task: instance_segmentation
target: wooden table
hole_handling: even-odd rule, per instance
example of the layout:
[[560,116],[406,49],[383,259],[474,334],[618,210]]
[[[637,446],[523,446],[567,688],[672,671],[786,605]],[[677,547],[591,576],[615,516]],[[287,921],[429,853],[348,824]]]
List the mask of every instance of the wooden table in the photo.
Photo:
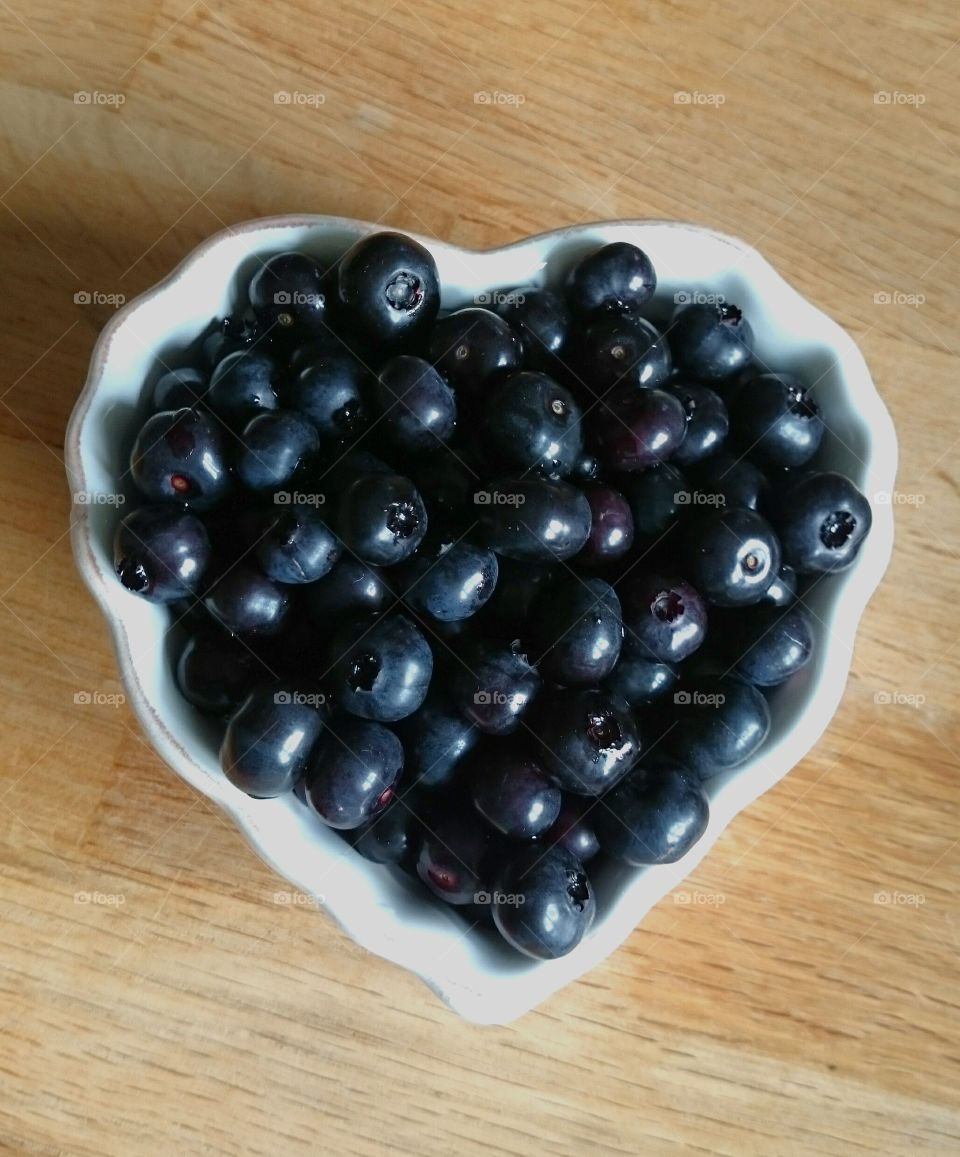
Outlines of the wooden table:
[[[959,1152],[957,833],[958,679],[957,335],[960,33],[950,0],[619,3],[615,0],[489,1],[482,6],[361,0],[333,4],[0,0],[3,119],[0,465],[3,490],[0,824],[4,849],[0,913],[0,1146],[6,1152],[90,1154],[285,1153],[432,1154],[902,1154]],[[901,454],[895,559],[863,622],[845,701],[817,750],[732,826],[686,887],[701,903],[662,902],[613,959],[512,1026],[480,1030],[455,1020],[416,979],[355,949],[323,916],[272,902],[278,882],[216,811],[167,771],[143,741],[129,710],[74,697],[120,690],[104,624],[72,568],[62,456],[63,430],[112,295],[137,295],[222,224],[288,210],[348,214],[481,247],[571,222],[637,216],[689,218],[745,237],[859,341],[898,426]]]

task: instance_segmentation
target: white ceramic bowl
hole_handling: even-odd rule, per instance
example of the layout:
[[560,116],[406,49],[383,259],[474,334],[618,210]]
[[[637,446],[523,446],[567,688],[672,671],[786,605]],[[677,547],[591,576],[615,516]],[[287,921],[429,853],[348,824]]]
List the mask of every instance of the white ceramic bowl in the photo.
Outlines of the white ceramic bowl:
[[[258,802],[228,784],[217,765],[218,730],[183,701],[175,686],[165,633],[168,612],[124,591],[112,573],[112,540],[118,508],[95,497],[117,493],[136,416],[145,412],[145,395],[165,360],[231,307],[236,288],[257,258],[293,248],[333,257],[376,226],[343,218],[308,216],[256,220],[219,233],[196,249],[167,279],[120,310],[105,328],[94,350],[88,378],[69,423],[65,454],[71,491],[92,497],[74,504],[73,542],[78,568],[107,618],[130,701],[155,749],[176,772],[230,816],[264,860],[305,894],[314,895],[358,944],[417,973],[459,1014],[476,1022],[504,1023],[522,1014],[613,952],[654,904],[696,866],[734,816],[789,771],[809,751],[830,721],[846,685],[858,620],[887,565],[894,538],[891,506],[874,504],[874,527],[853,569],[818,586],[807,602],[817,619],[818,648],[814,663],[772,698],[773,730],[758,759],[710,782],[711,822],[701,841],[677,864],[640,870],[612,868],[595,878],[599,914],[591,933],[575,951],[558,961],[536,962],[520,958],[487,933],[469,932],[459,915],[426,897],[418,886],[364,860],[291,797]],[[753,323],[759,356],[773,368],[796,373],[813,385],[829,429],[821,455],[825,465],[848,474],[868,496],[893,490],[897,450],[892,421],[851,338],[787,284],[757,252],[736,239],[676,222],[640,221],[581,226],[533,237],[500,249],[476,253],[421,237],[438,262],[445,309],[473,303],[483,292],[560,279],[577,256],[603,243],[629,239],[650,254],[660,277],[657,299],[669,307],[681,289],[720,293],[743,308]]]

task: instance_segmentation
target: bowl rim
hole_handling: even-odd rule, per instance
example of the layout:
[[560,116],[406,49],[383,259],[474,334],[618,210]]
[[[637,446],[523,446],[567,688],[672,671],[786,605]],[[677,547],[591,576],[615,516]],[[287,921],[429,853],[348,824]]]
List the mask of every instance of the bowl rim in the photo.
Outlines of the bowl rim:
[[[735,815],[761,795],[807,755],[831,722],[847,684],[860,620],[887,567],[893,549],[894,525],[892,505],[873,504],[873,528],[856,566],[856,581],[844,581],[830,605],[827,629],[842,646],[830,645],[831,658],[806,706],[764,759],[779,752],[803,728],[796,752],[780,770],[774,769],[745,787],[742,777],[732,777],[711,800],[711,830],[679,863],[654,869],[662,874],[653,901],[633,907],[632,923],[608,918],[606,936],[592,935],[593,949],[570,976],[557,969],[562,961],[538,963],[542,979],[534,997],[511,989],[509,977],[479,991],[476,985],[436,974],[391,943],[369,937],[342,913],[331,907],[329,913],[352,941],[416,973],[452,1008],[467,1019],[482,1023],[502,1023],[514,1019],[610,954],[632,932],[647,911],[696,867]],[[700,225],[675,220],[638,218],[584,223],[539,232],[490,249],[472,249],[413,232],[405,233],[433,251],[488,261],[524,249],[554,246],[574,238],[597,238],[610,231],[657,227],[708,237],[729,247],[744,261],[749,258],[757,270],[818,316],[823,331],[820,336],[842,370],[846,388],[865,390],[856,398],[861,419],[873,442],[866,469],[892,493],[897,467],[897,440],[892,420],[856,342],[836,322],[796,290],[754,247],[734,236]],[[310,893],[310,885],[277,860],[243,801],[203,774],[190,752],[164,724],[139,676],[123,618],[113,610],[114,576],[101,568],[93,546],[89,507],[71,502],[71,542],[78,570],[108,623],[119,672],[139,722],[155,752],[188,784],[224,810],[256,853],[279,875]],[[117,333],[145,303],[176,285],[184,275],[227,239],[283,229],[341,231],[359,237],[388,228],[381,223],[317,214],[292,214],[252,219],[218,230],[185,255],[168,275],[124,304],[107,322],[94,345],[85,382],[67,424],[64,461],[72,493],[88,489],[83,450],[86,424]],[[634,887],[629,885],[613,906],[621,910]]]

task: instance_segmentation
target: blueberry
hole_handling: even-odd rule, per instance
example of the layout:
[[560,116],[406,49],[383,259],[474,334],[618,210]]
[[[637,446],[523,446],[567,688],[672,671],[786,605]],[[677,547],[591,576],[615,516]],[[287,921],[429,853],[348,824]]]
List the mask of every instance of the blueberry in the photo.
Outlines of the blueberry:
[[425,700],[433,669],[433,656],[429,645],[420,630],[405,616],[397,614],[367,623],[349,624],[334,637],[330,650],[333,682],[339,705],[350,714],[382,722],[396,721],[415,712]]
[[126,515],[117,528],[114,540],[114,567],[119,580],[126,589],[152,602],[170,603],[196,595],[201,589],[211,557],[210,540],[204,525],[197,517],[178,507],[165,504],[143,506]]
[[556,846],[546,850],[532,848],[516,853],[495,876],[496,894],[505,898],[514,897],[518,902],[502,902],[494,904],[493,913],[497,928],[511,946],[528,956],[538,959],[555,959],[572,951],[581,941],[593,922],[596,906],[592,888],[582,863],[563,847]]
[[502,480],[475,494],[480,521],[487,544],[498,553],[514,559],[545,562],[569,559],[586,544],[591,529],[591,514],[589,502],[581,491],[562,481],[527,477]]
[[215,366],[205,398],[207,405],[228,425],[240,428],[257,412],[276,409],[279,404],[274,384],[278,372],[274,357],[253,347],[228,354]]
[[626,702],[606,689],[556,690],[540,696],[531,724],[540,744],[534,749],[538,759],[564,790],[590,796],[602,794],[627,774],[640,755],[640,738],[635,720]]
[[290,597],[280,586],[257,570],[245,564],[240,564],[233,567],[220,577],[205,597],[204,604],[212,616],[233,635],[272,635],[280,631],[290,607]]
[[419,786],[434,787],[451,781],[460,762],[475,746],[480,734],[479,729],[440,694],[431,692],[417,712],[400,722],[399,728],[406,754],[406,769],[414,784]]
[[732,677],[700,678],[674,694],[674,724],[666,739],[666,745],[681,765],[705,779],[743,763],[755,753],[766,738],[770,728],[770,712],[765,698],[754,686]]
[[545,834],[558,818],[561,802],[561,793],[534,761],[520,751],[508,748],[493,754],[476,770],[471,787],[471,799],[478,812],[496,829],[504,835],[520,839],[532,840]]
[[372,820],[356,830],[353,845],[356,851],[366,859],[379,864],[404,865],[409,863],[418,847],[419,839],[418,827],[415,816],[404,802],[399,800],[390,803]]
[[302,335],[324,331],[327,324],[327,305],[321,270],[314,258],[300,252],[284,252],[269,258],[262,264],[250,281],[248,292],[250,303],[261,325],[266,328],[274,326]]
[[708,384],[725,382],[739,374],[752,360],[753,330],[737,305],[725,302],[716,304],[695,302],[681,305],[676,309],[668,335],[674,364],[681,373]]
[[761,469],[746,458],[737,458],[724,450],[700,464],[695,474],[697,496],[710,499],[714,505],[730,508],[737,507],[763,511],[767,506],[770,490],[769,480]]
[[468,618],[480,610],[492,595],[497,583],[499,569],[496,555],[493,551],[462,540],[441,551],[439,557],[433,558],[422,555],[413,560],[407,568],[404,601],[414,610],[445,622]]
[[485,423],[487,442],[506,467],[533,472],[556,478],[565,477],[573,471],[582,454],[582,417],[580,408],[570,392],[545,374],[526,371],[508,377],[490,402]]
[[237,709],[249,693],[258,677],[262,677],[266,672],[252,651],[235,639],[218,630],[204,630],[189,637],[180,654],[176,666],[176,680],[180,692],[189,703],[205,714],[220,716],[228,715]]
[[576,346],[575,364],[589,394],[601,397],[617,386],[652,388],[661,387],[669,380],[672,368],[670,349],[666,341],[651,323],[633,313],[603,317],[589,325],[579,336]]
[[563,795],[560,809],[557,819],[544,838],[544,842],[550,844],[558,844],[574,855],[584,864],[595,857],[600,850],[594,820],[589,814],[592,810],[592,803],[576,796]]
[[369,425],[370,415],[367,397],[367,372],[360,362],[345,352],[315,357],[301,369],[290,390],[290,404],[310,420],[325,444],[336,445],[355,441]]
[[590,565],[599,565],[619,559],[629,551],[634,542],[634,522],[629,503],[621,492],[608,486],[595,486],[585,491],[591,511],[591,532],[586,544],[580,553],[578,561]]
[[184,408],[177,411],[164,411],[149,418],[138,434],[130,456],[130,474],[139,491],[150,501],[186,502],[197,511],[209,510],[230,491],[230,482],[220,429],[210,416],[198,410]]
[[197,405],[202,401],[207,388],[207,377],[195,368],[186,367],[165,372],[155,383],[152,393],[152,406],[155,411],[176,410]]
[[605,798],[603,807],[597,809],[597,827],[601,849],[632,866],[640,866],[673,863],[681,859],[703,835],[709,821],[709,803],[695,776],[680,768],[666,767],[653,770],[640,770],[626,779]]
[[429,332],[440,307],[440,288],[436,263],[427,249],[412,239],[395,232],[382,232],[369,235],[357,241],[340,260],[338,274],[338,292],[340,301],[366,338],[381,347],[393,349],[421,338]]
[[619,657],[623,636],[620,602],[613,588],[601,579],[566,576],[544,592],[533,606],[529,630],[531,643],[541,674],[550,681],[568,686],[595,686],[613,671]]
[[489,852],[490,840],[479,817],[449,812],[427,828],[423,836],[417,867],[418,876],[436,896],[450,904],[463,905],[475,902],[478,893],[483,890],[485,861]]
[[511,648],[489,643],[481,643],[466,654],[463,667],[455,672],[452,685],[453,700],[465,717],[486,734],[503,735],[515,730],[540,689],[540,677],[524,656]]
[[454,389],[466,401],[479,397],[482,388],[498,378],[521,368],[521,340],[508,323],[491,310],[471,306],[451,314],[436,323],[429,340],[428,357]]
[[204,363],[211,370],[229,354],[248,349],[259,341],[263,341],[264,337],[256,320],[251,311],[241,311],[218,320],[204,337],[201,346]]
[[784,494],[777,526],[782,541],[784,562],[801,574],[821,573],[842,569],[853,562],[872,525],[872,513],[868,501],[848,477],[834,472],[818,472],[800,479]]
[[740,606],[758,602],[777,576],[781,562],[780,544],[770,524],[757,512],[744,508],[721,509],[699,516],[686,527],[684,541],[687,560],[687,572],[696,589],[710,602],[718,606]]
[[769,687],[778,685],[806,666],[812,658],[815,643],[812,616],[802,605],[796,604],[785,611],[775,607],[754,609],[746,613],[733,645],[739,656],[735,670],[740,677],[757,686]]
[[635,708],[649,704],[663,697],[675,687],[678,677],[677,666],[651,658],[648,651],[637,642],[632,631],[625,629],[625,636],[618,665],[604,683],[607,689],[627,702],[630,707]]
[[649,301],[655,292],[657,281],[653,265],[648,256],[636,246],[626,242],[616,242],[604,246],[582,258],[570,272],[567,283],[567,298],[571,309],[581,318],[601,313],[619,313],[638,309]]
[[803,384],[795,376],[784,374],[763,374],[752,379],[738,394],[733,404],[731,413],[740,447],[762,466],[783,467],[798,467],[808,462],[819,449],[825,429],[818,407]]
[[633,571],[621,588],[623,597],[625,634],[635,643],[637,655],[661,663],[679,663],[693,654],[705,639],[707,630],[707,611],[704,601],[691,584],[676,576],[670,577],[647,571]]
[[346,549],[363,561],[376,565],[387,566],[407,559],[417,550],[427,531],[427,513],[420,495],[411,481],[399,475],[368,474],[358,478],[340,495],[337,512],[337,530]]
[[396,449],[409,454],[432,451],[451,438],[456,425],[457,411],[454,394],[437,370],[423,359],[407,355],[401,355],[388,362],[380,371],[377,388],[377,402],[384,417],[381,425],[387,439]]
[[314,747],[306,773],[305,792],[308,804],[328,826],[341,830],[354,830],[372,820],[394,800],[394,789],[403,767],[403,748],[396,735],[380,723],[341,717],[330,722]]
[[685,412],[680,402],[669,393],[658,389],[635,390],[631,388],[610,393],[591,415],[600,459],[609,470],[632,472],[649,468],[669,459],[683,443],[687,427]]
[[272,490],[288,484],[300,466],[319,451],[319,438],[313,425],[296,411],[276,410],[263,412],[252,418],[242,431],[236,458],[236,469],[241,481],[248,489],[256,491]]
[[497,313],[510,324],[520,338],[522,363],[529,368],[550,372],[556,369],[558,361],[564,355],[571,326],[569,312],[562,298],[548,289],[530,286],[519,288],[499,296],[496,307]]
[[323,718],[314,707],[296,701],[290,693],[272,685],[252,692],[229,721],[220,752],[221,765],[227,778],[235,787],[256,798],[272,798],[290,790],[303,774],[309,757],[323,730]]
[[342,547],[317,510],[311,507],[281,507],[276,511],[270,513],[264,521],[262,533],[256,547],[257,559],[265,574],[276,582],[288,584],[311,584],[327,575],[341,557]]
[[317,582],[309,585],[305,590],[308,611],[318,626],[330,630],[340,626],[345,618],[365,616],[386,611],[396,599],[381,570],[348,555],[341,558],[330,573]]
[[705,386],[688,380],[670,382],[664,387],[665,391],[675,397],[683,406],[686,417],[686,434],[682,442],[673,455],[673,461],[682,467],[688,467],[716,453],[725,443],[729,430],[730,421],[726,405],[717,393]]
[[635,534],[644,538],[658,540],[676,523],[679,515],[687,509],[690,492],[690,484],[686,476],[671,463],[663,463],[655,467],[625,477],[622,481],[623,492],[629,504],[633,519]]

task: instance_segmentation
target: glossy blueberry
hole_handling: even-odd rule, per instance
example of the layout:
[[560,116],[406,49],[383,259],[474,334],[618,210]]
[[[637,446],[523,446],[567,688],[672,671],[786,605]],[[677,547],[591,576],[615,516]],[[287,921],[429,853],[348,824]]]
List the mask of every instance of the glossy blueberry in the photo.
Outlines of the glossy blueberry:
[[587,796],[601,795],[627,774],[640,755],[640,738],[635,720],[626,702],[606,689],[552,690],[541,695],[531,721],[532,728],[540,743],[533,746],[536,757],[564,790]]
[[390,803],[371,821],[356,830],[353,845],[356,851],[367,860],[380,864],[404,865],[410,862],[418,847],[419,841],[419,832],[416,818],[408,805],[399,800]]
[[636,246],[626,242],[616,242],[604,246],[581,259],[572,269],[567,279],[567,299],[571,309],[581,318],[602,313],[619,313],[639,309],[654,295],[657,281],[653,265],[648,256]]
[[696,518],[684,529],[684,544],[688,575],[695,587],[709,602],[722,607],[742,606],[758,602],[777,576],[781,563],[780,543],[770,524],[757,512],[744,508],[720,508]]
[[798,467],[808,462],[819,449],[825,429],[819,409],[803,383],[789,374],[764,374],[753,378],[738,394],[732,405],[731,414],[740,447],[762,466],[783,467]]
[[196,405],[202,401],[207,387],[207,376],[194,368],[186,367],[167,371],[155,383],[152,393],[152,408],[156,411],[175,410]]
[[265,340],[257,321],[250,310],[241,311],[218,320],[204,337],[201,346],[204,364],[212,371],[228,354],[248,349],[259,341]]
[[444,549],[438,557],[420,555],[411,562],[406,571],[404,601],[414,610],[445,622],[468,618],[480,610],[492,595],[497,583],[499,568],[496,554],[491,550],[473,545],[467,541],[459,541]]
[[337,352],[315,357],[301,369],[290,390],[290,404],[311,421],[325,444],[336,445],[356,440],[369,425],[371,417],[367,397],[367,373],[362,364],[346,352]]
[[669,576],[638,569],[629,574],[620,588],[623,600],[625,633],[635,645],[636,653],[647,659],[662,663],[679,663],[694,653],[705,640],[707,629],[707,610],[703,598],[688,582],[677,576]]
[[288,484],[300,466],[319,451],[319,439],[316,429],[305,417],[293,410],[263,411],[251,419],[242,432],[235,462],[237,473],[242,483],[249,489],[255,491],[273,490]]
[[130,456],[130,474],[139,491],[149,500],[187,503],[198,512],[208,510],[221,501],[231,489],[221,430],[215,419],[199,410],[183,408],[176,411],[164,411],[149,418],[138,433]]
[[690,484],[685,474],[671,463],[663,463],[655,467],[627,476],[621,480],[622,490],[629,504],[633,518],[635,535],[647,539],[658,540],[675,524],[680,514],[689,509]]
[[485,862],[489,853],[491,841],[484,824],[476,814],[454,812],[443,815],[424,832],[417,867],[418,876],[436,896],[448,903],[456,905],[471,904],[484,889]]
[[489,403],[485,425],[487,442],[492,452],[507,468],[533,472],[554,478],[562,478],[571,473],[582,456],[582,414],[579,406],[568,390],[543,373],[525,371],[508,377]]
[[571,480],[578,484],[598,481],[601,474],[601,464],[599,460],[592,452],[584,451],[575,464],[570,476]]
[[591,415],[600,458],[608,470],[634,472],[655,466],[671,458],[683,443],[688,425],[683,405],[671,394],[659,389],[636,390],[631,388],[610,393]]
[[227,778],[235,787],[256,798],[272,798],[290,790],[300,778],[323,729],[323,718],[314,707],[296,701],[290,693],[273,685],[252,691],[229,721],[220,751],[221,766]]
[[407,774],[416,786],[433,787],[450,782],[461,761],[476,745],[480,735],[479,729],[460,712],[443,694],[431,692],[419,710],[398,725],[406,754]]
[[843,569],[853,562],[872,525],[872,514],[868,500],[846,476],[832,472],[818,472],[803,477],[784,494],[776,525],[782,541],[784,562],[801,574],[820,573]]
[[301,252],[284,252],[269,258],[263,262],[250,281],[248,292],[250,303],[261,325],[265,329],[276,326],[281,332],[290,331],[302,336],[324,331],[327,324],[327,304],[320,265],[311,257]]
[[311,507],[281,506],[266,517],[256,549],[257,559],[265,574],[276,582],[288,584],[310,584],[326,576],[342,556],[342,547],[317,510]]
[[348,555],[343,555],[329,574],[307,587],[305,592],[308,611],[316,624],[327,631],[340,627],[345,618],[362,617],[386,611],[395,600],[385,575],[377,568]]
[[695,483],[695,496],[698,500],[698,505],[722,506],[727,508],[740,507],[763,512],[766,507],[770,491],[769,479],[758,466],[744,457],[737,457],[723,450],[716,455],[701,463],[693,476]]
[[349,624],[335,635],[330,648],[331,672],[338,703],[345,711],[365,719],[390,722],[404,718],[418,709],[425,699],[433,670],[433,656],[428,642],[414,623],[404,615],[397,614],[367,622]]
[[797,603],[785,611],[775,607],[753,609],[745,615],[733,645],[738,656],[735,673],[748,682],[760,687],[770,687],[778,685],[806,666],[812,658],[815,644],[812,615],[801,605]]
[[586,327],[577,338],[575,364],[589,394],[600,397],[618,386],[628,387],[659,388],[668,381],[672,368],[671,354],[667,342],[650,322],[632,313],[603,317]]
[[593,859],[599,851],[599,843],[595,829],[595,817],[589,814],[592,810],[592,803],[580,797],[564,794],[557,819],[544,838],[544,842],[550,844],[558,844],[574,855],[583,863]]
[[176,666],[176,677],[178,688],[185,699],[203,713],[220,716],[228,715],[237,709],[252,689],[255,682],[268,674],[252,651],[235,639],[219,630],[202,630],[189,638],[180,653]]
[[595,686],[613,671],[620,653],[623,631],[620,602],[613,588],[601,579],[564,576],[544,593],[533,606],[528,636],[540,671],[547,680],[567,686]]
[[632,866],[640,866],[672,863],[682,858],[705,832],[709,818],[709,805],[705,793],[694,775],[679,767],[665,767],[649,770],[639,770],[624,781],[605,798],[603,807],[596,809],[596,821],[601,849]]
[[410,480],[399,475],[368,474],[357,478],[340,496],[337,508],[337,530],[345,548],[363,561],[376,565],[388,566],[407,559],[417,550],[427,531],[427,513],[418,491]]
[[680,305],[675,312],[668,336],[674,364],[681,373],[708,384],[723,383],[741,372],[752,361],[753,333],[750,324],[736,305],[724,302],[718,304],[694,302]]
[[680,402],[686,415],[686,434],[681,444],[673,454],[673,461],[683,467],[688,467],[716,453],[724,445],[729,431],[730,421],[726,405],[719,395],[704,385],[686,380],[668,382],[664,389]]
[[331,721],[314,747],[306,773],[305,787],[307,803],[328,826],[341,830],[353,830],[375,819],[394,799],[394,789],[403,767],[403,748],[396,735],[380,723],[342,717]]
[[591,530],[591,506],[582,492],[564,481],[524,477],[501,480],[474,494],[478,516],[487,544],[498,553],[514,559],[545,562],[569,559],[585,545]]
[[208,534],[203,524],[197,517],[178,507],[164,504],[142,506],[130,512],[118,525],[114,539],[114,569],[122,585],[128,590],[152,602],[170,603],[196,595],[201,589],[211,557],[211,547]]
[[227,354],[214,368],[204,401],[225,423],[240,429],[256,412],[276,409],[279,404],[274,382],[278,372],[274,358],[264,351],[251,347]]
[[527,286],[498,295],[496,307],[498,314],[508,322],[520,338],[522,361],[525,367],[550,372],[556,368],[557,361],[565,355],[571,324],[569,312],[563,299],[549,289]]
[[428,250],[412,239],[395,232],[380,232],[358,240],[340,260],[338,274],[339,300],[364,336],[380,347],[392,349],[424,337],[430,330],[440,307],[440,289],[436,264]]
[[457,410],[453,392],[436,369],[422,358],[401,354],[387,363],[380,371],[376,391],[377,403],[384,418],[379,425],[390,444],[401,452],[413,454],[436,450],[440,444],[450,440],[456,426]]
[[516,730],[539,690],[541,681],[537,672],[524,655],[508,647],[489,643],[482,643],[466,652],[462,664],[458,664],[453,677],[452,700],[466,718],[486,734],[502,735]]
[[677,683],[678,671],[674,665],[651,658],[648,651],[637,642],[632,631],[625,629],[625,637],[618,664],[604,684],[607,689],[627,702],[632,709],[649,704],[671,692]]
[[561,804],[561,792],[533,760],[518,750],[507,747],[496,751],[476,769],[471,786],[471,799],[478,812],[496,829],[505,835],[519,839],[532,840],[545,834],[558,818]]
[[759,601],[760,606],[769,606],[785,608],[789,606],[795,601],[797,592],[797,574],[792,568],[782,565],[777,576]]
[[430,337],[428,348],[428,357],[461,398],[468,400],[479,397],[485,386],[520,368],[522,355],[520,338],[507,322],[487,308],[469,307],[451,314],[437,322]]
[[578,561],[590,565],[600,565],[619,559],[629,551],[634,542],[634,522],[629,503],[621,492],[608,486],[594,486],[584,491],[591,509],[591,532],[586,544],[578,557]]
[[240,635],[274,635],[281,629],[290,607],[290,595],[281,587],[252,566],[242,563],[233,567],[220,577],[205,597],[204,604],[212,616],[230,633]]
[[770,712],[765,697],[754,687],[734,676],[714,678],[700,678],[674,694],[673,717],[675,724],[665,740],[667,748],[680,764],[704,779],[741,764],[751,757],[763,743],[770,729]]
[[497,902],[493,908],[494,921],[501,934],[510,945],[525,955],[538,959],[556,959],[572,951],[581,941],[593,922],[596,906],[592,888],[582,863],[563,847],[555,846],[547,850],[532,848],[518,852],[508,860],[495,877],[495,893],[503,897],[523,897],[523,903]]

